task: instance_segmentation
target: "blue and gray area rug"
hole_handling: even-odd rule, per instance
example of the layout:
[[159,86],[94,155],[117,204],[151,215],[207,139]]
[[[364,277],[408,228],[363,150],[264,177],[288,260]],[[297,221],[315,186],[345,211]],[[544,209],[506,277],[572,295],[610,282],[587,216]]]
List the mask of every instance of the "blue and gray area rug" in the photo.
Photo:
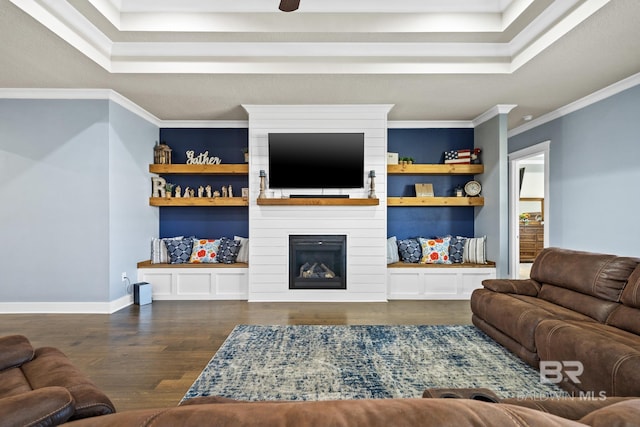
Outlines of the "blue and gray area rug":
[[424,388],[453,388],[485,387],[493,390],[501,397],[535,397],[564,395],[563,391],[555,385],[541,383],[538,372],[509,352],[473,326],[256,326],[240,325],[235,328],[186,394],[183,399],[213,395],[243,400],[318,400],[372,398],[400,398],[421,397]]

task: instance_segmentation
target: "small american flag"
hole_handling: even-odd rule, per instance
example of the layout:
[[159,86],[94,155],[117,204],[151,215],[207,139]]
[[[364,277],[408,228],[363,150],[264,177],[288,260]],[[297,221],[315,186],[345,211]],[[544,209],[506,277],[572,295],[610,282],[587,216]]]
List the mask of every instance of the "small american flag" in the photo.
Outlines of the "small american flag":
[[467,164],[471,163],[471,149],[463,149],[461,150],[453,150],[444,152],[444,164],[450,163]]

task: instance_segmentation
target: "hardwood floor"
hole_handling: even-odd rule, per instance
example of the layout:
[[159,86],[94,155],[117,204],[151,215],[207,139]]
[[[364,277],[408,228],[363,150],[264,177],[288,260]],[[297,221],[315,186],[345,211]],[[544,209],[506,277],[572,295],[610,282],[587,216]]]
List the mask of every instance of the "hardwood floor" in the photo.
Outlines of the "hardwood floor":
[[236,324],[470,324],[471,314],[468,301],[393,301],[386,303],[250,303],[243,301],[154,301],[151,305],[139,306],[133,305],[111,315],[60,314],[0,314],[0,335],[21,334],[27,336],[36,347],[51,346],[59,348],[111,398],[118,411],[176,405]]

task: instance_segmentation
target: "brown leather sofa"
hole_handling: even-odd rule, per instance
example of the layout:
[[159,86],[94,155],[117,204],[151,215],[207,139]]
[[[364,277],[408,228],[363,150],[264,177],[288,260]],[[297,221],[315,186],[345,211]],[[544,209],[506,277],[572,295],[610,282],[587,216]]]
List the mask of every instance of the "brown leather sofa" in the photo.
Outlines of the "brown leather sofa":
[[26,337],[19,335],[0,337],[0,426],[46,426],[57,425],[69,420],[91,417],[113,413],[115,409],[108,397],[60,351],[52,347],[34,348]]
[[562,380],[558,384],[573,395],[594,396],[640,396],[640,259],[554,248],[547,248],[540,253],[533,264],[529,280],[494,279],[483,281],[483,288],[474,291],[471,298],[472,320],[475,325],[536,369],[544,366],[544,375],[551,380]]
[[500,401],[494,393],[485,389],[430,389],[425,391],[422,399],[373,399],[307,402],[241,402],[219,397],[205,397],[187,400],[179,407],[136,410],[116,413],[108,398],[58,350],[48,347],[34,350],[26,338],[21,336],[0,337],[0,427],[47,426],[63,425],[73,427],[108,427],[147,426],[151,427],[252,426],[347,426],[352,427],[401,426],[454,426],[458,427],[471,426],[592,426],[596,427],[638,426],[640,422],[640,398],[551,399],[547,400],[510,399]]

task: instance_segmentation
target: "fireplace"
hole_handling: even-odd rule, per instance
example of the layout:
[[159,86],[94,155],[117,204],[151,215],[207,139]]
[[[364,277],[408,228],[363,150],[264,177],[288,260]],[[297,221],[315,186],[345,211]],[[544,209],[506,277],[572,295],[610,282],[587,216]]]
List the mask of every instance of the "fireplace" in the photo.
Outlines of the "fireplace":
[[289,289],[346,289],[346,235],[289,235]]

